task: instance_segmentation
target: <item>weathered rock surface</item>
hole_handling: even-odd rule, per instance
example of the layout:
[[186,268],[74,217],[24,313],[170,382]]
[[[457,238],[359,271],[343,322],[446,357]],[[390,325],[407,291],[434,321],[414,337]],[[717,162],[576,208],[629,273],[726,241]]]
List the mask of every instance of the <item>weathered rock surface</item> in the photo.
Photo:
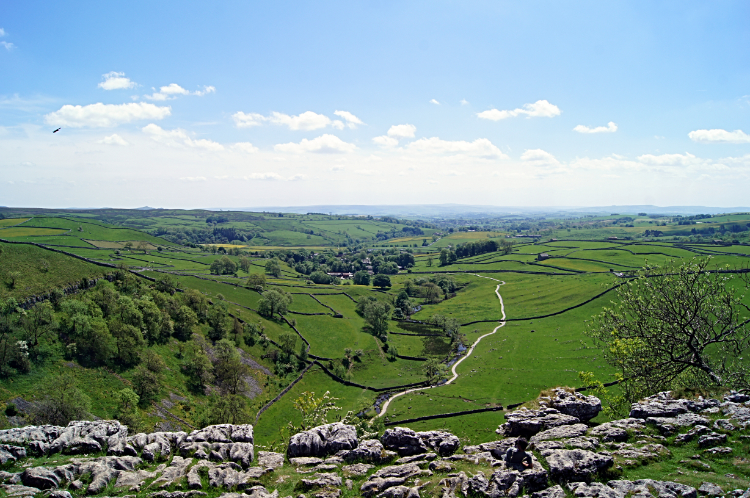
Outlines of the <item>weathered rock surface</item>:
[[366,481],[361,485],[360,490],[363,496],[371,496],[376,495],[391,487],[402,485],[411,477],[425,473],[430,476],[430,471],[423,471],[414,463],[401,465],[384,467],[376,472]]
[[385,449],[379,440],[366,440],[361,442],[356,448],[349,450],[341,450],[335,455],[347,463],[358,462],[365,462],[379,464],[387,463],[393,460],[397,455],[396,453]]
[[630,418],[648,419],[650,417],[675,417],[680,414],[689,412],[688,401],[683,399],[673,399],[670,392],[662,392],[647,398],[641,402],[632,404],[631,407]]
[[583,436],[590,429],[586,424],[577,424],[560,426],[543,431],[533,436],[530,441],[532,443],[549,440],[572,438]]
[[581,422],[578,418],[570,415],[562,414],[559,410],[552,408],[548,408],[537,410],[531,410],[523,408],[505,415],[506,423],[501,425],[495,432],[507,436],[522,436],[528,438],[541,431],[564,425],[575,424]]
[[563,389],[556,389],[555,394],[548,403],[551,407],[557,409],[560,413],[574,417],[584,422],[588,421],[598,415],[602,408],[599,398],[592,396],[587,396],[577,392],[569,392]]
[[447,456],[456,452],[459,446],[459,439],[454,435],[450,433],[441,431],[434,431],[416,432],[410,429],[402,427],[394,427],[396,428],[386,430],[384,434],[381,438],[382,443],[385,448],[396,452],[401,456],[407,456],[435,451],[442,456]]
[[308,490],[313,489],[331,487],[340,487],[342,484],[342,478],[334,473],[316,473],[312,479],[302,479],[301,482],[304,488]]
[[580,481],[590,481],[593,476],[603,470],[612,466],[614,461],[612,456],[579,449],[572,450],[552,450],[543,453],[549,466],[550,472],[550,477],[555,481],[561,482]]
[[697,498],[697,490],[690,486],[669,481],[659,481],[647,479],[633,481],[621,480],[612,480],[607,483],[609,487],[619,492],[624,496],[627,495],[640,498],[646,498],[651,496],[661,498]]
[[345,474],[353,476],[362,476],[367,474],[374,466],[369,464],[359,463],[355,463],[357,464],[347,465],[342,467],[342,470]]
[[287,452],[288,457],[323,457],[335,454],[342,450],[350,450],[356,448],[358,445],[356,430],[353,426],[344,424],[339,422],[316,427],[308,431],[296,434],[291,438]]

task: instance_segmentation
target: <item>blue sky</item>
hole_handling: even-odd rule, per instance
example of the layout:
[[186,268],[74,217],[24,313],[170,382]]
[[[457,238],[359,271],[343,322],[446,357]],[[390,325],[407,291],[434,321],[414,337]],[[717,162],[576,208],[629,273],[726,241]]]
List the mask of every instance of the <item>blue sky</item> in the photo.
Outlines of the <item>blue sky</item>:
[[746,206],[750,167],[750,27],[748,2],[213,2],[0,2],[0,204],[13,206],[212,207],[330,204],[458,203],[527,206],[575,206],[627,204]]

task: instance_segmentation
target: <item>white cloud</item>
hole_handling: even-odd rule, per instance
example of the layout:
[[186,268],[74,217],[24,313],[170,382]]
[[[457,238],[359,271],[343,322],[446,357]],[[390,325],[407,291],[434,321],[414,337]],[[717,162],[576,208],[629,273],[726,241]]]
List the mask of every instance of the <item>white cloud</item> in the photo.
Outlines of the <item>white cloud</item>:
[[190,138],[186,131],[181,129],[167,130],[163,129],[155,124],[149,124],[141,130],[156,141],[166,145],[175,147],[184,146],[195,148],[200,148],[212,151],[216,151],[225,150],[222,144],[206,139],[200,139],[194,140]]
[[485,138],[477,139],[472,142],[464,141],[449,141],[440,139],[436,137],[430,138],[422,138],[407,145],[409,150],[438,154],[455,153],[459,153],[488,158],[507,158],[491,141]]
[[416,126],[409,124],[403,124],[401,125],[395,125],[391,126],[387,133],[388,136],[399,139],[402,138],[415,138]]
[[240,111],[232,115],[232,117],[235,121],[235,125],[239,128],[259,126],[267,119],[260,114],[254,113],[245,113]]
[[144,98],[157,101],[171,100],[176,98],[179,96],[185,96],[189,95],[202,96],[208,93],[215,93],[215,87],[211,86],[204,86],[204,90],[198,90],[194,92],[189,91],[174,82],[168,85],[160,87],[159,91],[155,92],[151,95],[144,95]]
[[435,99],[431,99],[429,102],[436,105],[440,105],[440,102]]
[[299,143],[292,142],[283,144],[278,144],[273,148],[280,152],[302,153],[306,152],[321,153],[343,153],[352,152],[356,149],[355,145],[343,141],[335,135],[325,134],[311,140],[304,139]]
[[648,154],[642,155],[637,158],[641,163],[654,166],[687,166],[700,163],[702,160],[691,154],[686,152],[685,154],[666,154],[656,155]]
[[208,180],[204,177],[202,176],[198,176],[196,177],[181,177],[180,179],[181,181],[194,182],[204,181]]
[[15,46],[13,43],[4,41],[0,41],[0,46],[2,46],[7,50],[9,51],[13,49]]
[[465,99],[463,99],[460,101],[461,105],[467,105],[470,103]]
[[378,176],[380,175],[380,171],[371,169],[359,169],[361,170],[356,170],[355,173],[360,175],[367,176]]
[[385,147],[394,147],[399,144],[398,139],[387,136],[381,136],[375,137],[371,140],[376,144]]
[[253,153],[258,152],[259,149],[248,142],[238,142],[233,145],[233,148],[248,153]]
[[[332,124],[332,120],[326,116],[311,111],[307,111],[296,116],[277,112],[273,112],[268,117],[255,113],[246,113],[239,111],[232,116],[237,127],[245,127],[258,126],[266,122],[274,124],[287,126],[291,130],[300,130],[309,131],[323,128]],[[340,127],[344,127],[342,122]],[[339,125],[334,125],[334,127],[339,127]]]
[[253,173],[242,177],[246,180],[283,180],[282,176],[276,173],[272,172],[266,173]]
[[357,126],[364,124],[360,119],[351,113],[347,111],[342,111],[336,110],[333,114],[340,117],[345,120],[347,126],[352,129],[356,129]]
[[276,112],[272,112],[270,117],[265,119],[274,124],[287,126],[291,130],[302,130],[309,131],[324,128],[331,123],[331,119],[324,115],[309,111],[307,111],[296,116]]
[[136,83],[125,77],[125,73],[112,71],[103,75],[104,80],[98,84],[98,87],[106,90],[127,89],[135,87]]
[[343,130],[345,126],[343,122],[340,120],[334,120],[331,126],[336,129],[341,130]]
[[558,160],[551,154],[541,149],[533,149],[527,150],[521,155],[521,160],[537,165],[556,165],[560,164]]
[[5,30],[2,28],[0,28],[0,36],[5,36],[6,34]]
[[573,130],[580,133],[590,134],[597,133],[612,133],[617,131],[618,127],[614,122],[609,122],[607,126],[600,126],[592,128],[584,125],[577,125]]
[[524,104],[523,108],[519,108],[512,110],[501,110],[493,109],[481,112],[476,115],[480,118],[496,121],[521,115],[525,115],[528,117],[552,117],[560,115],[561,111],[557,106],[550,103],[546,100],[539,100],[532,104]]
[[84,106],[78,105],[64,105],[60,109],[45,116],[45,123],[56,126],[79,127],[111,127],[121,124],[139,120],[157,120],[165,118],[171,114],[171,107],[159,107],[153,104],[145,103],[109,104],[96,103]]
[[741,130],[729,131],[721,129],[714,129],[708,130],[704,129],[700,130],[691,131],[688,135],[691,140],[695,142],[706,143],[750,143],[750,136]]
[[114,135],[107,136],[97,142],[97,143],[111,145],[115,145],[126,146],[130,144],[117,134],[112,134]]

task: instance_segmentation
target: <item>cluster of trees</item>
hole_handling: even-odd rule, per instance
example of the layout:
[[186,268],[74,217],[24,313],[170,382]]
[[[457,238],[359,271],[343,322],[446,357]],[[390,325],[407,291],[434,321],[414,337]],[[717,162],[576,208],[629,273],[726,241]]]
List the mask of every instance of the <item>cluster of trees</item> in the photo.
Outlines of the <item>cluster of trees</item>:
[[512,252],[513,240],[502,239],[499,243],[495,240],[489,239],[485,240],[465,243],[457,245],[455,252],[456,256],[460,258],[478,255],[486,253],[500,251],[504,254],[509,254]]
[[439,302],[450,294],[455,293],[458,287],[453,275],[437,274],[426,277],[418,277],[414,279],[409,279],[404,282],[404,290],[409,297],[416,297],[423,298],[430,303],[435,303]]
[[389,321],[393,308],[391,304],[383,300],[379,300],[372,296],[368,296],[358,302],[356,308],[356,312],[365,319],[370,330],[374,335],[384,341],[387,341],[387,334],[389,326]]

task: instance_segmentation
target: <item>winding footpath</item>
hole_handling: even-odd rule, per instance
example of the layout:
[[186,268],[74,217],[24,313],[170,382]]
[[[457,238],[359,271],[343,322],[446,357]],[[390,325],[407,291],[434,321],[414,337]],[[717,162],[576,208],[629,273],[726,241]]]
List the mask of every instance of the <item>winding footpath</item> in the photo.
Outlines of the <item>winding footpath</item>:
[[435,388],[444,385],[448,385],[458,378],[458,374],[456,370],[459,364],[468,358],[482,339],[496,333],[499,329],[505,325],[505,319],[504,302],[499,292],[500,286],[504,285],[505,282],[494,278],[473,274],[480,278],[486,278],[498,282],[495,291],[500,303],[502,317],[500,323],[493,331],[483,335],[476,339],[476,340],[467,351],[459,360],[455,362],[451,370],[453,376],[443,384],[406,390],[396,394],[388,399],[382,406],[378,417],[384,416],[391,401],[400,396],[417,391]]

